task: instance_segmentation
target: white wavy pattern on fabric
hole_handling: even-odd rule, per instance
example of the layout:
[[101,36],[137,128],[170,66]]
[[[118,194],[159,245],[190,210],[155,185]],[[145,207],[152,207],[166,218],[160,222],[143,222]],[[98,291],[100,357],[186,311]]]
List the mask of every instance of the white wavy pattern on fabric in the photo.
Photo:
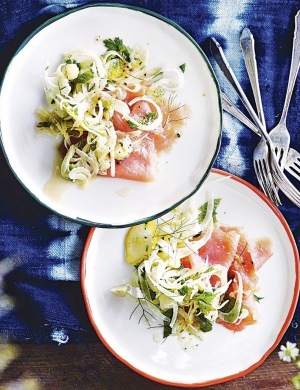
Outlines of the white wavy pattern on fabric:
[[49,266],[48,270],[49,278],[55,280],[76,281],[80,280],[80,261],[83,244],[82,240],[77,236],[77,232],[80,228],[82,226],[78,224],[55,215],[48,216],[47,222],[52,230],[60,230],[71,233],[69,235],[63,238],[61,237],[56,239],[51,242],[47,249],[47,257],[50,259],[57,260],[59,259],[62,263]]
[[[234,2],[230,0],[219,0],[218,4],[212,1],[212,13],[215,17],[214,21],[208,28],[208,35],[214,36],[218,39],[217,35],[223,37],[226,42],[229,42],[228,46],[223,46],[224,53],[235,73],[238,80],[241,82],[242,68],[244,64],[239,43],[239,37],[242,30],[245,26],[242,20],[239,20],[239,15],[243,14],[249,1],[243,0]],[[238,141],[240,132],[243,130],[243,126],[238,122],[234,120],[226,113],[224,113],[223,120],[223,130],[226,134],[229,140],[229,144],[222,147],[218,158],[219,162],[223,169],[238,176],[242,177],[245,172],[245,166],[244,159],[239,148]],[[230,96],[231,100],[236,103],[238,99],[236,94],[231,87],[216,64],[214,69],[223,91]]]

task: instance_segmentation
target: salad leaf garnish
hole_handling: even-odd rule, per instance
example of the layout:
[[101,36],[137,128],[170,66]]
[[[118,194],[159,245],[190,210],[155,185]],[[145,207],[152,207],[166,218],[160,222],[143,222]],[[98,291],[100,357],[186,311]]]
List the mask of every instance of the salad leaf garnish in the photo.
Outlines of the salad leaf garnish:
[[82,65],[74,60],[75,59],[70,59],[70,58],[66,60],[65,63],[68,64],[76,64],[80,71],[82,69]]
[[186,63],[183,64],[178,67],[183,71],[181,72],[185,73],[186,65]]
[[[208,203],[207,202],[200,206],[199,211],[200,211],[198,217],[198,222],[200,223],[204,220],[207,210]],[[214,199],[213,217],[213,222],[216,223],[217,221],[217,213],[216,211],[218,206],[219,206],[221,199],[222,198],[216,198],[218,199]]]
[[232,297],[229,297],[225,299],[229,301],[225,305],[222,309],[219,310],[223,313],[224,313],[223,318],[224,321],[230,323],[234,323],[238,317],[242,312],[244,306],[242,303],[239,309],[239,306],[240,302],[236,300],[236,299]]
[[257,295],[253,294],[254,297],[256,301],[260,303],[260,300],[264,299],[264,297],[258,297]]
[[138,126],[129,120],[127,122],[131,129],[136,129]]
[[234,307],[236,300],[236,299],[232,297],[229,297],[225,299],[229,301],[219,310],[223,313],[229,313]]
[[212,302],[215,297],[215,294],[212,293],[207,291],[202,292],[204,293],[198,294],[197,293],[197,297],[200,310],[204,315],[208,315],[212,310]]
[[94,74],[90,71],[87,71],[83,73],[78,76],[75,81],[76,83],[80,83],[83,84],[88,82],[92,79],[94,78]]
[[[163,337],[166,338],[172,333],[172,329],[169,324],[171,322],[165,321],[164,322],[164,328]],[[173,316],[173,309],[166,310],[163,314],[171,320]]]
[[154,112],[149,112],[145,117],[144,121],[147,123],[151,122],[150,121],[152,122],[157,116],[157,112],[156,111]]
[[123,44],[123,40],[118,37],[117,37],[113,39],[115,40],[109,39],[107,39],[103,41],[104,44],[108,50],[110,50],[118,52],[126,62],[130,62],[130,57],[131,49]]
[[49,128],[51,125],[51,123],[49,122],[39,122],[37,126],[38,127],[45,127]]
[[82,148],[86,145],[86,142],[82,140],[78,142],[77,147],[81,149]]
[[95,141],[95,142],[91,144],[91,150],[94,151],[96,150],[97,146],[97,141]]
[[180,295],[184,295],[188,294],[192,292],[192,288],[189,287],[185,285],[186,286],[183,286],[180,290],[179,288],[178,292]]
[[214,267],[212,266],[210,267],[205,271],[202,273],[207,273],[214,270]]
[[163,337],[164,339],[171,335],[172,331],[172,328],[170,327],[168,322],[164,321],[164,328]]
[[203,316],[205,315],[201,313],[199,317],[200,329],[203,332],[208,332],[212,330],[213,326],[213,325],[208,319]]

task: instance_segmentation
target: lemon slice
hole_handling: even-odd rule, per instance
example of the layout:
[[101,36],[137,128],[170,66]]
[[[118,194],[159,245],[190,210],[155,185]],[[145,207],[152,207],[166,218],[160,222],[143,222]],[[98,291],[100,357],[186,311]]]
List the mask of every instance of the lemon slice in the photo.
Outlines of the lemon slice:
[[125,239],[126,259],[127,262],[133,265],[139,264],[150,255],[156,245],[157,241],[157,237],[155,237],[156,225],[151,221],[146,224],[142,224],[134,226],[129,230],[127,234]]

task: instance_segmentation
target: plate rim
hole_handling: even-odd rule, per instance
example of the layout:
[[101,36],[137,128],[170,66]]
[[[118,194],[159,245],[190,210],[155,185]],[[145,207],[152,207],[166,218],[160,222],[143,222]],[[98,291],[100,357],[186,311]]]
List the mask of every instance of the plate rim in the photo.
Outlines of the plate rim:
[[220,118],[219,129],[219,133],[215,149],[211,160],[206,171],[194,189],[184,197],[169,207],[158,213],[124,224],[111,224],[92,221],[78,217],[74,218],[63,214],[54,209],[44,202],[40,200],[38,196],[33,193],[19,177],[11,165],[4,146],[1,123],[1,110],[0,113],[0,144],[6,161],[10,169],[18,181],[32,197],[42,205],[57,215],[58,215],[74,222],[90,226],[104,228],[124,228],[147,222],[150,220],[158,218],[168,212],[182,203],[197,192],[207,178],[220,150],[221,145],[223,118],[223,113],[221,101],[221,90],[217,78],[210,62],[198,43],[179,25],[175,22],[155,12],[143,8],[125,4],[117,3],[93,3],[73,8],[64,12],[54,16],[43,23],[38,27],[24,40],[10,60],[5,70],[0,86],[0,102],[1,100],[2,88],[12,63],[16,57],[26,46],[34,36],[48,26],[65,17],[88,8],[106,7],[126,9],[140,12],[156,18],[170,25],[176,29],[193,43],[206,64],[215,85],[218,98],[218,109]]
[[136,368],[119,355],[109,344],[102,335],[95,322],[93,319],[92,311],[90,306],[85,285],[87,258],[88,251],[96,228],[92,227],[90,230],[85,243],[81,261],[81,288],[89,319],[96,333],[100,340],[106,347],[117,359],[137,373],[151,380],[165,385],[185,387],[187,388],[202,387],[214,385],[237,379],[248,374],[260,366],[276,347],[284,335],[293,317],[297,304],[300,287],[300,275],[299,254],[295,240],[287,222],[282,214],[276,206],[257,188],[243,179],[227,172],[213,168],[211,172],[230,178],[246,186],[262,199],[281,222],[286,232],[293,249],[295,264],[295,282],[292,302],[287,316],[273,344],[258,361],[246,369],[235,374],[203,382],[186,384],[187,383],[177,383],[164,380],[150,375],[143,371]]

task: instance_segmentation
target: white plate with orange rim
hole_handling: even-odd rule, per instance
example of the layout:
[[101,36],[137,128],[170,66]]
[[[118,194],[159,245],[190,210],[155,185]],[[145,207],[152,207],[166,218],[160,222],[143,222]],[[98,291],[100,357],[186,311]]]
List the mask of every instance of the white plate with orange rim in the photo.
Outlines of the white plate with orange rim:
[[[1,142],[8,164],[22,185],[41,203],[56,213],[81,223],[100,227],[123,227],[143,222],[165,213],[196,192],[206,178],[219,151],[222,125],[222,113],[219,87],[212,69],[206,57],[195,41],[179,26],[170,20],[146,10],[119,4],[93,4],[72,10],[49,20],[34,32],[23,44],[11,61],[3,79],[0,98]],[[149,48],[150,58],[149,68],[156,67],[168,63],[179,65],[186,63],[185,86],[178,94],[178,98],[188,106],[191,113],[183,134],[171,152],[161,154],[159,161],[160,166],[156,181],[149,183],[101,177],[95,179],[92,184],[83,190],[75,184],[60,180],[52,180],[57,141],[50,137],[38,135],[35,129],[36,118],[34,113],[38,107],[45,104],[42,75],[48,63],[50,76],[62,61],[64,53],[79,48],[85,48],[101,54],[103,44],[95,39],[100,35],[105,38],[121,37],[126,45],[144,44]]]
[[[265,298],[257,305],[261,316],[260,321],[240,332],[235,333],[216,323],[214,328],[196,349],[185,352],[175,336],[168,337],[164,343],[157,343],[153,340],[159,329],[148,329],[147,325],[139,321],[141,313],[136,312],[129,318],[136,306],[134,302],[126,298],[117,297],[110,292],[110,288],[129,282],[133,269],[124,259],[124,240],[128,229],[120,229],[116,231],[92,228],[86,243],[82,259],[81,279],[82,289],[90,321],[101,340],[116,357],[135,371],[152,380],[169,385],[189,387],[201,387],[225,382],[245,375],[259,366],[274,349],[283,336],[291,321],[295,310],[299,291],[299,255],[291,232],[284,218],[275,206],[258,189],[241,179],[219,170],[214,169],[207,180],[215,198],[222,198],[218,211],[218,219],[220,223],[244,227],[250,238],[267,236],[271,238],[275,247],[275,253],[258,272],[260,288],[259,295]],[[202,205],[206,200],[205,189],[196,193],[196,204]],[[218,181],[214,179],[227,178],[227,180]]]

